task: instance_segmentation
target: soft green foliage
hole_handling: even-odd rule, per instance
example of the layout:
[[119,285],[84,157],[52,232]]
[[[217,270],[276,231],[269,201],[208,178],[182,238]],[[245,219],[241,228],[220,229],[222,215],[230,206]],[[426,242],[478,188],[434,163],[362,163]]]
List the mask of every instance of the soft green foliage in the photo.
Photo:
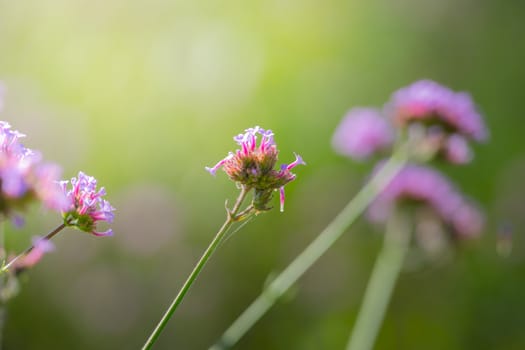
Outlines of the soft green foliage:
[[[308,162],[297,180],[287,186],[286,212],[273,210],[246,226],[214,256],[156,345],[158,349],[202,349],[210,345],[260,291],[270,272],[282,269],[322,229],[360,187],[369,169],[334,154],[330,146],[331,135],[346,109],[359,105],[379,105],[396,89],[421,78],[431,78],[456,90],[469,90],[485,115],[492,134],[490,143],[476,147],[474,164],[457,169],[444,169],[465,192],[480,200],[490,219],[481,241],[462,247],[434,262],[422,262],[417,255],[408,256],[410,271],[400,277],[376,348],[381,349],[524,349],[523,325],[525,321],[523,249],[525,152],[521,129],[525,54],[525,3],[521,1],[338,1],[248,1],[84,0],[16,1],[0,0],[0,79],[7,85],[6,108],[0,117],[32,137],[27,146],[41,149],[47,159],[63,164],[66,179],[85,168],[110,190],[109,200],[115,207],[115,237],[101,241],[87,235],[62,234],[55,239],[57,250],[31,271],[19,297],[11,303],[5,331],[6,349],[138,349],[224,218],[224,198],[234,199],[236,192],[225,175],[213,179],[204,169],[231,149],[231,136],[252,125],[263,125],[276,133],[283,163],[294,150]],[[237,349],[343,349],[382,237],[359,223],[301,280],[294,299],[275,307],[240,343]],[[37,224],[41,213],[34,213],[21,233],[8,226],[9,244],[16,251],[26,247],[31,235],[44,233],[61,221],[52,215]],[[515,226],[514,250],[508,258],[496,255],[496,231],[503,221]]]

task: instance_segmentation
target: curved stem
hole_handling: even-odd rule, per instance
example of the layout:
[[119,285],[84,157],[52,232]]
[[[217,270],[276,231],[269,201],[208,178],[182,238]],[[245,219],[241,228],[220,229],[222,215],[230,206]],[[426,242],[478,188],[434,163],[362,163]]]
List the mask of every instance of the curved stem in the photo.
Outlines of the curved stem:
[[349,350],[368,350],[373,348],[378,333],[382,323],[396,282],[403,265],[404,259],[408,250],[410,239],[411,228],[408,213],[399,211],[391,215],[388,223],[383,246],[374,266],[371,277],[365,291],[364,299],[359,312],[357,318],[353,331],[346,349]]
[[[217,233],[199,260],[174,299],[142,348],[144,350],[150,349],[154,345],[162,331],[190,288],[193,283],[196,279],[204,266],[223,239],[231,225],[236,222],[243,219],[237,214],[243,201],[250,190],[251,189],[242,185],[241,192],[232,209],[227,211],[227,219]],[[245,210],[241,214],[245,214]]]
[[252,303],[233,323],[225,332],[220,339],[210,350],[227,349],[234,345],[277,301],[335,242],[362,213],[374,199],[388,184],[391,180],[405,164],[407,160],[406,145],[400,144],[392,156],[385,164],[321,233],[285,270],[274,279]]
[[[14,258],[8,263],[0,269],[0,273],[4,273],[5,272],[18,260],[23,257],[27,256],[34,248],[33,244],[23,252]],[[62,223],[56,228],[50,232],[45,236],[41,239],[47,240],[51,239],[62,230],[66,227],[66,223]]]

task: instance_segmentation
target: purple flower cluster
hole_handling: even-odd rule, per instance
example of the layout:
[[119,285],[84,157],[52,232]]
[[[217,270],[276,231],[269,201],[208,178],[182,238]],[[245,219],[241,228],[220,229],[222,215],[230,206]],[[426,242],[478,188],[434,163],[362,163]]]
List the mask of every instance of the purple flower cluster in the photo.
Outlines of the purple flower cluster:
[[[67,226],[72,226],[99,236],[111,235],[112,231],[99,232],[96,228],[98,222],[102,221],[111,222],[113,218],[113,207],[105,200],[100,198],[106,194],[103,188],[97,191],[95,179],[80,172],[77,178],[71,179],[72,189],[67,189],[68,181],[60,181],[61,170],[58,165],[43,163],[41,154],[24,146],[21,142],[25,135],[15,130],[6,121],[0,121],[0,220],[11,219],[17,226],[23,224],[23,218],[19,215],[30,203],[41,202],[48,207],[59,212],[63,215],[64,222],[44,237],[34,237],[32,246],[24,252],[12,259],[0,269],[0,273],[9,272],[0,289],[0,301],[4,302],[16,294],[18,289],[16,281],[18,273],[37,264],[47,252],[53,251],[54,247],[50,240],[55,235]],[[4,87],[0,82],[0,111],[3,107]]]
[[113,234],[111,230],[100,232],[96,232],[96,222],[101,221],[112,222],[114,208],[105,200],[100,198],[106,194],[104,189],[96,190],[96,179],[80,172],[78,177],[71,180],[73,190],[67,191],[67,181],[59,181],[61,172],[57,165],[41,163],[41,154],[23,146],[20,141],[25,135],[12,129],[7,122],[0,121],[0,183],[1,187],[0,200],[0,213],[6,216],[23,209],[32,201],[42,201],[46,206],[63,213],[65,221],[68,226],[75,226],[82,230],[101,236]]
[[372,221],[385,222],[392,212],[395,206],[411,204],[424,205],[431,208],[445,224],[449,225],[459,237],[471,237],[479,234],[483,225],[483,216],[473,204],[464,199],[462,194],[440,173],[428,167],[415,165],[409,165],[402,169],[370,206],[368,210],[368,216]]
[[421,80],[399,90],[393,94],[390,101],[386,107],[386,114],[390,116],[397,124],[403,126],[415,121],[419,121],[428,124],[435,124],[443,126],[444,129],[453,133],[457,133],[476,140],[481,141],[486,140],[488,136],[488,132],[479,113],[469,94],[464,92],[455,92],[433,81],[427,80]]
[[464,137],[457,134],[453,134],[447,138],[444,144],[441,148],[441,154],[444,159],[449,162],[453,164],[463,164],[467,163],[471,161],[473,157],[472,152],[469,146],[467,141]]
[[[272,196],[273,191],[279,189],[280,195],[280,203],[281,211],[283,211],[285,198],[284,186],[295,179],[296,175],[291,173],[291,169],[300,164],[306,164],[299,155],[295,154],[296,160],[289,164],[283,164],[278,171],[274,169],[278,159],[278,151],[274,139],[274,133],[270,130],[266,130],[257,126],[245,130],[245,133],[235,136],[234,141],[241,147],[237,151],[231,152],[214,166],[204,168],[214,176],[219,168],[222,168],[232,180],[249,188],[255,189],[255,194],[253,202],[254,208],[258,210],[268,210],[267,205]],[[258,146],[257,145],[257,137],[262,137]]]
[[362,160],[391,147],[396,133],[396,127],[402,129],[408,129],[408,134],[411,141],[414,154],[418,154],[423,158],[438,156],[445,161],[455,164],[461,164],[468,163],[472,158],[472,153],[468,144],[468,140],[482,141],[488,139],[488,131],[469,94],[461,92],[457,93],[430,80],[421,80],[394,93],[382,112],[369,108],[354,108],[345,116],[336,130],[332,142],[335,149],[338,153],[349,156],[358,160]]
[[97,190],[97,182],[95,178],[79,172],[77,177],[71,178],[71,188],[68,189],[68,181],[61,181],[60,184],[63,191],[69,201],[69,206],[63,213],[64,222],[66,226],[72,226],[77,228],[82,231],[91,233],[96,236],[110,236],[114,233],[111,229],[101,232],[97,230],[97,223],[103,221],[111,223],[114,217],[113,211],[115,210],[108,201],[101,198],[106,195],[104,187]]
[[41,201],[47,206],[55,210],[60,211],[67,205],[67,201],[57,184],[61,171],[57,165],[42,163],[40,154],[23,146],[20,142],[21,138],[26,137],[21,133],[11,129],[10,125],[6,122],[0,120],[0,176],[1,190],[0,211],[3,215],[8,216],[14,211],[22,210],[31,202],[35,200]]
[[389,148],[392,144],[394,139],[394,131],[388,120],[383,116],[379,110],[371,108],[354,108],[349,111],[340,123],[335,132],[332,140],[332,144],[334,148],[338,153],[360,160],[366,159],[375,153]]

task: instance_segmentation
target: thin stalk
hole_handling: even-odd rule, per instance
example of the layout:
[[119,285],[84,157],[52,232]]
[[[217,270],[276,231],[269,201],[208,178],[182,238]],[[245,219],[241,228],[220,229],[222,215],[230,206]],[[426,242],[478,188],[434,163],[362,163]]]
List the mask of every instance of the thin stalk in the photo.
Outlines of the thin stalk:
[[0,266],[4,266],[5,262],[6,264],[7,256],[6,242],[5,233],[5,218],[4,216],[0,216]]
[[376,338],[381,326],[394,289],[395,284],[402,268],[405,257],[409,247],[411,232],[410,221],[407,212],[398,211],[392,214],[387,226],[383,247],[379,254],[373,269],[371,277],[365,291],[364,299],[359,312],[357,318],[354,328],[346,349],[349,350],[369,350],[373,348]]
[[[5,272],[18,260],[23,257],[27,256],[34,248],[33,244],[23,252],[14,258],[7,264],[0,269],[0,273],[4,273]],[[62,230],[66,227],[66,223],[62,223],[44,237],[42,239],[46,240],[50,240],[51,239]]]
[[5,303],[2,303],[0,307],[0,350],[2,350],[4,347],[4,331],[7,315],[7,309]]
[[241,191],[231,211],[227,209],[227,219],[217,233],[186,280],[178,293],[174,299],[142,348],[144,350],[150,349],[154,345],[162,331],[190,288],[209,259],[226,235],[231,225],[242,219],[241,214],[246,215],[245,210],[238,215],[241,204],[250,190],[251,189],[242,185]]
[[231,232],[229,231],[226,233],[221,241],[219,246],[223,245],[224,244],[234,235],[239,231],[253,219],[256,214],[252,213],[253,214],[244,215],[238,214],[237,217],[239,218],[238,221],[243,221],[242,224],[241,224],[232,231]]
[[241,337],[248,331],[307,270],[322,256],[363,212],[374,199],[388,184],[405,164],[407,160],[406,145],[400,144],[390,159],[384,165],[321,233],[285,270],[274,279],[252,303],[233,323],[225,332],[217,343],[210,348],[210,350],[217,350],[229,348],[238,342]]

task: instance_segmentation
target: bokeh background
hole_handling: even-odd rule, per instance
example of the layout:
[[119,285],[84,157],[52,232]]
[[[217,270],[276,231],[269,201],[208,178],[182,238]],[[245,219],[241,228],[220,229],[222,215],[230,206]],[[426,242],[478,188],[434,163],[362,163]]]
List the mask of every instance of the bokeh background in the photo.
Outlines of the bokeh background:
[[[236,188],[221,171],[215,179],[203,170],[233,150],[232,136],[255,124],[274,130],[282,162],[292,161],[294,151],[300,153],[309,165],[297,169],[298,179],[287,187],[286,212],[272,211],[257,218],[227,242],[213,258],[162,335],[156,349],[206,349],[261,290],[266,280],[299,253],[359,189],[373,164],[353,162],[335,154],[330,145],[331,134],[347,109],[355,106],[384,104],[394,90],[422,78],[431,78],[454,89],[469,91],[480,107],[491,130],[491,142],[477,147],[474,163],[461,167],[441,167],[466,193],[477,200],[487,213],[487,226],[480,240],[450,250],[437,259],[409,264],[398,282],[376,349],[525,349],[525,249],[522,235],[525,222],[525,141],[522,128],[525,91],[525,2],[518,0],[401,0],[345,1],[341,0],[199,1],[138,0],[86,1],[77,0],[21,1],[0,0],[0,78],[7,87],[6,106],[0,117],[28,135],[25,145],[42,150],[47,160],[62,164],[66,179],[81,170],[97,177],[117,210],[113,238],[96,238],[70,229],[55,238],[57,249],[25,276],[21,294],[10,303],[4,333],[4,349],[136,349],[141,346],[224,218],[224,200],[236,198]],[[342,349],[346,343],[381,239],[381,231],[361,219],[301,280],[299,284],[250,331],[235,349]],[[32,234],[44,234],[61,220],[35,207],[21,230],[8,226],[8,247],[19,252],[28,245]],[[495,251],[501,226],[513,228],[513,251],[504,257]]]

